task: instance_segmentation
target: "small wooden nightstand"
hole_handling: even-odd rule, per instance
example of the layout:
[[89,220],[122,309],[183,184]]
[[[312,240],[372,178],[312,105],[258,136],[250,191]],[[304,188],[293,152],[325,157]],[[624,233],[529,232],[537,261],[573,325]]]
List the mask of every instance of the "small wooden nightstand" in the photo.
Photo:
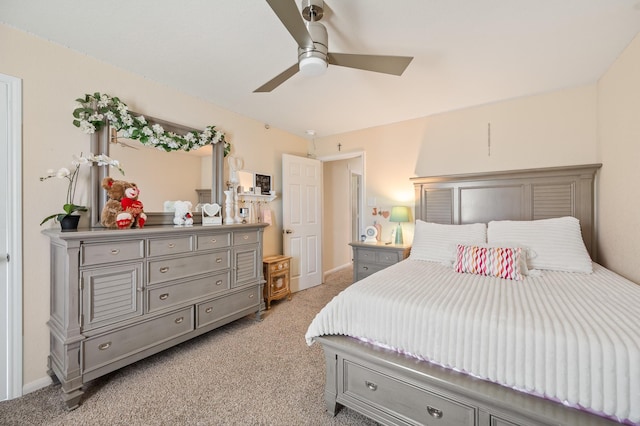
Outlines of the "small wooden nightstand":
[[286,297],[291,301],[290,280],[290,261],[291,257],[282,255],[276,255],[267,257],[263,259],[263,269],[266,282],[264,286],[263,293],[267,308],[270,309],[270,304],[272,300],[278,300]]
[[411,245],[400,245],[381,243],[383,242],[373,243],[353,242],[349,244],[353,247],[353,260],[354,264],[353,275],[354,282],[358,281],[370,275],[402,260],[409,256]]

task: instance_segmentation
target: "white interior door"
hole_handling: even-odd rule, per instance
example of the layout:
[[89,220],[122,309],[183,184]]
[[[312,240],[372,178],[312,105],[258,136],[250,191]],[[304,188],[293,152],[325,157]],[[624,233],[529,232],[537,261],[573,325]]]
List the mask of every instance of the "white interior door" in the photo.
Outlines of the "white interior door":
[[16,78],[0,74],[0,401],[17,397],[22,395],[22,309],[21,202],[21,80]]
[[290,269],[290,281],[291,291],[295,292],[315,286],[322,283],[322,202],[322,163],[318,160],[309,158],[283,154],[282,162],[283,168],[283,240],[284,254],[292,257]]

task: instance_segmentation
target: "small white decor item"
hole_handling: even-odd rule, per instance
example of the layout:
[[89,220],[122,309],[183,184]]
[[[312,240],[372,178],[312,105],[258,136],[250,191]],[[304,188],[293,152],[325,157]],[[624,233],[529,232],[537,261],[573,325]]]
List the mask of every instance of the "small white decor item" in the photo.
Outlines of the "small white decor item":
[[216,203],[211,204],[202,204],[201,209],[202,207],[202,226],[215,225],[221,225],[222,223],[221,206]]
[[190,201],[175,201],[174,204],[175,213],[174,214],[174,224],[180,226],[189,226],[193,225],[192,204]]
[[378,230],[373,226],[367,226],[365,229],[365,237],[364,243],[369,243],[374,244],[378,242],[377,238],[378,232]]
[[230,190],[226,190],[228,191],[224,191],[225,197],[225,213],[224,224],[232,224],[235,222],[233,214],[234,195],[234,191]]

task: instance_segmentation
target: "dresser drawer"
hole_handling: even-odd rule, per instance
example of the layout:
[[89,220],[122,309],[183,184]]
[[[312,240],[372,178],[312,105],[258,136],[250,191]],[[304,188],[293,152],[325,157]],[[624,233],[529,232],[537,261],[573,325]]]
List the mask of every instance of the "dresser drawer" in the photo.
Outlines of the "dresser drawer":
[[258,243],[258,231],[237,231],[233,233],[233,244],[236,245],[247,244]]
[[255,307],[257,311],[260,302],[257,287],[236,293],[211,301],[197,305],[196,318],[197,316],[196,327],[201,327],[217,321],[244,310]]
[[196,250],[207,250],[227,247],[230,246],[231,240],[231,234],[229,232],[211,235],[196,235]]
[[148,282],[150,285],[190,276],[214,272],[222,270],[230,267],[230,254],[228,250],[204,254],[199,254],[186,257],[149,261]]
[[350,362],[344,362],[345,373],[344,390],[345,395],[367,403],[374,407],[384,406],[395,415],[423,425],[457,426],[474,425],[476,416],[475,409],[435,394],[402,381]]
[[172,238],[152,239],[148,240],[148,256],[159,256],[184,253],[193,251],[193,236],[184,236]]
[[177,305],[195,299],[217,294],[230,288],[229,275],[229,271],[219,274],[191,280],[187,282],[179,283],[161,287],[155,287],[147,292],[148,298],[148,311],[151,312]]
[[377,263],[385,265],[389,265],[397,263],[401,260],[401,254],[397,252],[381,251],[376,253],[376,259]]
[[95,243],[83,244],[80,249],[80,262],[81,266],[86,266],[93,265],[116,262],[120,263],[125,261],[142,259],[144,256],[144,240],[132,240],[128,241],[123,241],[104,243]]
[[85,373],[104,365],[113,363],[117,360],[136,353],[191,331],[194,329],[193,318],[193,306],[152,320],[139,323],[124,329],[103,335],[90,338],[82,342],[83,360],[83,372]]

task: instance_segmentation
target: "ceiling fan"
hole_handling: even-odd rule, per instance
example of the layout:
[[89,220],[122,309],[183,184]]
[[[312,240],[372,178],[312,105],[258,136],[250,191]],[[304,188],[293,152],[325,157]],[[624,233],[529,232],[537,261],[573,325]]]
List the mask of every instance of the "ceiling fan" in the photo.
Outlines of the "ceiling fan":
[[323,73],[329,64],[395,75],[401,75],[414,57],[352,54],[328,52],[328,36],[326,28],[318,21],[322,18],[324,5],[323,0],[302,0],[302,16],[307,22],[300,20],[300,13],[293,1],[289,0],[266,0],[275,13],[298,44],[298,62],[257,89],[253,92],[270,92],[276,88],[299,71],[306,75],[319,75]]

